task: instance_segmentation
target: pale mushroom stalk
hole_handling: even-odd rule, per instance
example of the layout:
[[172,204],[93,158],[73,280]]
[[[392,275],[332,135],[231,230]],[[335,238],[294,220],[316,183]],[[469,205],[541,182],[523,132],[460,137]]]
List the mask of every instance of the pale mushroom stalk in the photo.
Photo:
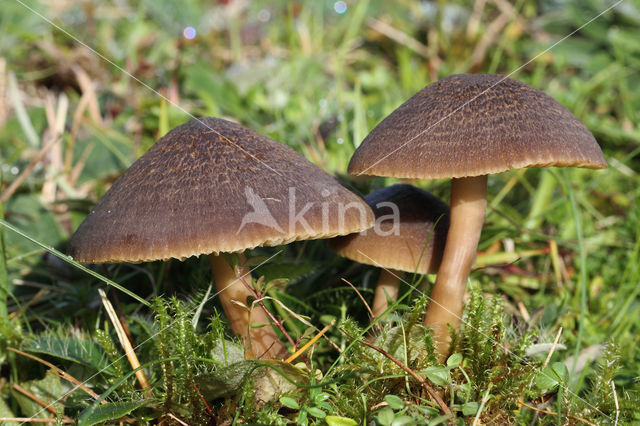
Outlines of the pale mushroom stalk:
[[[237,268],[232,267],[223,256],[210,254],[209,256],[218,296],[233,333],[242,336],[246,341],[252,355],[258,358],[276,358],[286,353],[287,349],[278,338],[274,330],[270,325],[270,320],[263,308],[258,305],[248,306],[246,301],[253,295],[243,282],[251,283],[250,269],[244,265],[246,260],[244,254],[239,254]],[[264,324],[263,326],[254,328],[251,324]]]
[[487,187],[487,175],[474,177],[456,178],[452,179],[451,186],[450,222],[443,256],[424,320],[424,325],[432,329],[436,345],[437,352],[444,356],[448,353],[450,340],[449,325],[457,331],[460,325],[463,308],[463,299],[469,274],[476,257],[477,248],[485,216]]
[[382,268],[378,279],[378,283],[375,291],[372,309],[373,317],[374,319],[382,316],[388,307],[388,300],[397,300],[400,286],[400,280],[403,274],[404,273],[396,270],[389,270]]

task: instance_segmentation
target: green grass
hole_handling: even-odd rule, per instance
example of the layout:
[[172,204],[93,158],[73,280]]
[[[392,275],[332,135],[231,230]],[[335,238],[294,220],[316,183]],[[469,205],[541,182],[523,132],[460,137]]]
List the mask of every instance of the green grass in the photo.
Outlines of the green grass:
[[[244,360],[239,345],[230,335],[215,298],[204,299],[211,280],[207,259],[97,266],[86,269],[57,257],[92,206],[120,174],[165,132],[195,116],[227,116],[288,145],[364,193],[394,183],[395,179],[350,180],[345,169],[357,144],[378,122],[419,89],[433,81],[456,72],[512,72],[613,4],[605,1],[512,2],[513,11],[500,2],[430,2],[348,1],[345,14],[335,13],[333,1],[253,3],[234,11],[241,2],[106,2],[88,1],[77,7],[59,1],[25,3],[114,63],[110,64],[15,1],[8,0],[0,13],[0,125],[1,191],[5,191],[50,139],[57,110],[63,125],[60,150],[51,149],[46,162],[37,166],[4,204],[2,235],[0,272],[0,417],[53,416],[15,390],[16,384],[46,401],[58,400],[69,385],[38,362],[7,350],[13,347],[43,358],[82,381],[109,403],[97,404],[79,389],[54,407],[73,419],[114,419],[126,415],[135,420],[205,423],[209,420],[266,424],[402,424],[450,422],[417,381],[383,354],[356,341],[367,326],[367,313],[357,293],[341,279],[349,280],[370,302],[377,271],[336,257],[321,241],[299,242],[277,249],[261,248],[248,253],[256,262],[283,251],[255,272],[273,285],[269,293],[297,315],[270,301],[266,304],[284,320],[288,334],[304,342],[335,319],[326,335],[343,353],[322,339],[296,365]],[[427,300],[407,283],[402,287],[407,297],[395,305],[374,344],[428,380],[440,393],[458,420],[548,424],[638,422],[640,361],[640,208],[640,161],[640,43],[635,35],[640,21],[640,2],[627,0],[537,58],[512,76],[546,92],[570,109],[595,134],[611,167],[601,171],[559,169],[515,171],[489,177],[489,207],[479,249],[486,258],[509,259],[508,249],[541,254],[486,266],[471,273],[467,324],[456,339],[456,354],[442,366],[430,353],[431,341],[418,316]],[[100,303],[97,288],[109,288],[109,296],[127,326],[152,389],[150,395],[141,391]],[[448,200],[448,181],[421,181],[413,183]],[[71,66],[83,68],[94,89],[87,89]],[[190,24],[199,31],[195,40],[185,40],[181,30]],[[547,353],[561,326],[560,341],[544,368]],[[157,90],[180,106],[162,100]]]

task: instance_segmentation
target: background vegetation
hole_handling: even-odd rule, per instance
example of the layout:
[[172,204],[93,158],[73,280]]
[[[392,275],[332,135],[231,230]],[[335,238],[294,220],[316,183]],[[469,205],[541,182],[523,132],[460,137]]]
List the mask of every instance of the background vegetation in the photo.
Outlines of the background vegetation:
[[[4,220],[36,241],[4,227],[0,262],[0,417],[46,418],[90,424],[126,416],[125,421],[159,421],[167,424],[232,423],[405,424],[445,422],[595,423],[638,422],[637,379],[640,373],[640,208],[640,159],[640,1],[498,0],[419,1],[186,1],[118,0],[48,1],[6,0],[0,11],[0,146]],[[454,355],[442,366],[429,353],[430,339],[419,324],[424,298],[410,287],[373,343],[382,353],[356,340],[368,320],[364,304],[348,281],[370,302],[377,270],[335,257],[321,240],[250,252],[256,263],[277,255],[254,274],[270,284],[271,310],[284,318],[287,333],[303,343],[335,319],[325,336],[297,364],[244,360],[240,346],[233,342],[209,290],[211,279],[206,258],[135,265],[101,265],[90,270],[127,288],[149,303],[149,307],[56,256],[54,249],[64,252],[69,236],[121,172],[171,128],[195,116],[228,117],[293,147],[320,167],[345,179],[364,193],[394,182],[383,178],[355,182],[345,175],[351,153],[371,128],[415,92],[437,79],[459,72],[504,73],[542,90],[569,108],[595,134],[611,167],[606,170],[521,170],[490,177],[487,219],[480,246],[479,269],[471,275],[470,289],[475,289]],[[141,391],[100,298],[97,289],[105,289],[152,385]],[[420,181],[414,183],[448,200],[447,181]],[[399,365],[419,374],[446,401],[443,407],[429,399],[425,386]],[[86,383],[86,389],[75,389],[64,373]],[[187,39],[187,26],[196,30],[195,38]],[[419,287],[429,289],[429,276]]]

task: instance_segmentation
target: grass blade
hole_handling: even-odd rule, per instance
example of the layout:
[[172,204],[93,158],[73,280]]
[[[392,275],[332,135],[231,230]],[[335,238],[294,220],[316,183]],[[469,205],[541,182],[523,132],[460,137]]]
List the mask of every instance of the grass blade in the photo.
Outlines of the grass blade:
[[150,303],[126,288],[119,284],[86,267],[54,248],[44,244],[15,227],[3,219],[0,219],[0,225],[1,225],[23,237],[54,255],[64,261],[89,274],[109,285],[121,291],[146,306],[151,307]]
[[[0,231],[0,323],[8,323],[8,317],[7,300],[9,292],[9,287],[8,274],[6,260],[6,255],[4,237],[4,230],[3,227]],[[3,204],[0,201],[0,218],[4,218]]]

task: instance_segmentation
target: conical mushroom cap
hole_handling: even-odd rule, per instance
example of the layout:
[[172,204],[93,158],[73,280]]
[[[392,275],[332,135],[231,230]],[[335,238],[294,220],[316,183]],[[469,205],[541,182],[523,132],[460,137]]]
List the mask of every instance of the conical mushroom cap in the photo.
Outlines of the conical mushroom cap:
[[241,125],[215,118],[193,119],[172,130],[141,157],[115,182],[72,236],[68,253],[78,261],[88,263],[121,262],[138,262],[224,252],[235,252],[263,245],[279,245],[296,240],[326,238],[360,231],[373,225],[374,215],[362,198],[347,189],[331,176],[282,143],[276,142]]
[[499,75],[462,74],[450,76],[427,86],[385,118],[364,140],[355,152],[349,164],[349,173],[369,175],[427,179],[477,176],[526,167],[569,166],[598,169],[608,167],[598,144],[587,128],[562,105],[544,93],[521,82]]
[[[376,226],[359,233],[334,238],[328,241],[330,247],[340,255],[361,263],[408,272],[417,272],[421,274],[435,273],[439,267],[444,249],[449,223],[449,207],[439,198],[428,192],[407,184],[396,184],[371,193],[364,198],[372,209],[376,217]],[[394,211],[390,204],[396,206],[398,216],[395,223],[393,219]]]

